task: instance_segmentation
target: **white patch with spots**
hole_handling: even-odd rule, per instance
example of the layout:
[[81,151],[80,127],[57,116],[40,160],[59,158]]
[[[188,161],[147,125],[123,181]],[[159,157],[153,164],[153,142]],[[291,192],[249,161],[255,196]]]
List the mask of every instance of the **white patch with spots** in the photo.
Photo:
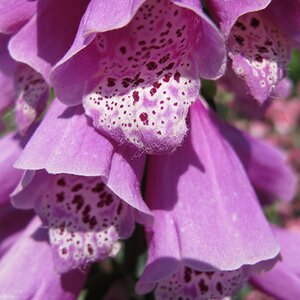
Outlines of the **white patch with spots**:
[[49,229],[50,242],[53,248],[55,261],[59,271],[64,272],[79,267],[84,268],[90,263],[116,254],[119,247],[118,239],[128,238],[132,233],[134,229],[134,218],[133,209],[114,194],[105,185],[100,178],[75,176],[69,175],[48,175],[53,177],[52,185],[45,193],[40,203],[37,203],[36,208],[37,212]]
[[169,278],[159,283],[155,290],[155,294],[156,300],[202,300],[223,299],[227,299],[238,291],[244,283],[246,279],[241,270],[221,272],[222,271],[214,272],[202,272],[191,269],[187,267],[183,267],[180,271]]
[[46,108],[47,102],[49,95],[49,89],[47,84],[41,75],[34,70],[25,65],[21,65],[18,69],[16,75],[16,95],[17,93],[15,109],[16,115],[16,120],[20,134],[25,134],[29,128],[44,110]]
[[139,10],[134,18],[128,26],[114,31],[98,34],[94,42],[99,52],[99,73],[86,87],[87,94],[84,99],[84,106],[87,114],[93,119],[95,127],[108,134],[120,142],[126,141],[147,152],[161,152],[173,150],[180,144],[187,131],[186,118],[189,107],[199,95],[200,81],[197,75],[197,68],[196,63],[192,58],[193,46],[199,35],[199,17],[191,11],[177,6],[168,0],[148,0]]
[[[267,99],[273,91],[276,85],[284,76],[286,66],[290,58],[291,48],[290,43],[284,34],[272,23],[265,17],[259,13],[250,13],[240,17],[233,27],[229,39],[228,47],[230,56],[232,60],[232,66],[236,74],[244,79],[252,95],[261,102]],[[241,68],[245,71],[242,73],[240,72]]]

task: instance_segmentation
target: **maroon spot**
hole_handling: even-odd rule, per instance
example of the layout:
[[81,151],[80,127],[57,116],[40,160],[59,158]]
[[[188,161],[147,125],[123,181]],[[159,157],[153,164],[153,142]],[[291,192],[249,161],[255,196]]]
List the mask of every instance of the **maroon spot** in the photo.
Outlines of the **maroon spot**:
[[153,61],[150,62],[146,64],[148,65],[146,65],[148,70],[151,71],[156,69],[157,68],[157,64]]
[[203,294],[204,294],[208,292],[209,288],[205,283],[205,282],[202,278],[199,283],[199,287],[202,295]]
[[134,100],[133,105],[137,102],[139,101],[139,92],[138,91],[134,91],[132,95]]
[[175,81],[177,81],[179,83],[181,75],[177,70],[174,76]]
[[103,191],[105,186],[104,183],[100,182],[102,183],[95,184],[97,185],[90,190],[95,193],[99,193]]
[[257,28],[258,27],[260,23],[258,19],[254,18],[252,18],[250,24],[253,28]]
[[66,182],[64,178],[60,178],[59,180],[58,178],[57,185],[62,186],[66,186]]
[[116,79],[111,77],[110,76],[107,80],[107,85],[108,87],[112,87],[115,86]]
[[93,255],[94,251],[91,245],[89,244],[88,243],[87,249],[90,255]]
[[169,53],[165,55],[159,60],[159,63],[162,64],[164,63],[170,58],[170,54]]
[[113,201],[113,198],[111,194],[108,194],[105,201],[105,203],[108,207]]
[[240,22],[236,22],[235,26],[239,28],[243,31],[247,30],[246,29],[246,26],[242,23]]
[[72,191],[75,192],[76,192],[82,189],[83,187],[83,186],[80,182],[78,185],[77,183],[74,187],[73,185]]
[[176,32],[176,36],[179,37],[183,36],[182,35],[182,33],[181,29],[178,29]]
[[68,252],[66,248],[63,248],[61,251],[61,253],[64,255],[68,253],[66,252]]
[[187,284],[188,283],[191,281],[192,270],[189,268],[185,268],[184,275],[184,280]]
[[148,125],[148,114],[144,112],[145,113],[141,113],[139,116],[140,120],[142,121],[144,125]]
[[163,80],[165,82],[169,82],[171,77],[169,74],[165,74]]
[[120,202],[117,209],[117,214],[120,215],[122,211],[123,207],[123,206],[122,202]]
[[261,63],[262,61],[263,63],[263,58],[260,54],[256,54],[255,57],[255,59],[256,61]]
[[267,39],[264,44],[267,46],[271,46],[273,44],[272,41],[271,41]]
[[83,212],[83,215],[88,215],[90,213],[91,209],[90,205],[86,205]]
[[223,287],[221,283],[219,282],[217,282],[216,286],[216,290],[221,294],[219,295],[223,295]]
[[257,49],[259,53],[264,54],[262,53],[267,53],[268,51],[268,49],[266,47],[262,46],[255,45],[255,46]]
[[90,223],[90,229],[93,229],[97,224],[98,223],[94,215],[91,219],[90,217],[89,225]]
[[236,41],[240,46],[244,46],[244,42],[245,40],[242,36],[236,35],[234,36]]
[[206,272],[206,275],[209,276],[207,277],[211,279],[214,274],[214,272]]
[[84,203],[84,198],[80,195],[75,195],[72,201],[72,203],[76,205],[76,208],[77,212],[83,207]]
[[62,193],[58,193],[57,192],[56,197],[57,200],[55,200],[59,203],[63,202],[65,198],[65,196],[64,192],[60,192]]
[[126,54],[126,46],[125,48],[124,46],[120,48],[120,51],[123,55]]
[[174,67],[175,63],[173,62],[169,64],[165,67],[166,70],[170,70]]

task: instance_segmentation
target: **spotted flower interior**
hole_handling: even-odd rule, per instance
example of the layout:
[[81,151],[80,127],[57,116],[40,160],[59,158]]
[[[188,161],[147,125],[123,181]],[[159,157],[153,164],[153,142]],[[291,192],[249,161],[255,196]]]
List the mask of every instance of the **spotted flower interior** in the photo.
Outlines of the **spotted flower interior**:
[[284,77],[287,64],[290,60],[291,44],[287,37],[277,25],[270,21],[263,14],[259,13],[251,13],[241,16],[232,28],[228,43],[229,56],[232,60],[232,67],[236,74],[244,80],[252,96],[256,99],[261,102],[265,101],[273,93],[276,86],[280,80]]
[[200,88],[200,80],[197,75],[197,62],[193,54],[196,47],[199,33],[200,17],[191,11],[180,7],[167,0],[151,0],[145,2],[128,25],[121,29],[97,34],[94,44],[98,51],[99,63],[99,72],[86,88],[87,94],[84,99],[84,105],[86,112],[92,119],[96,128],[120,141],[128,141],[147,152],[162,152],[175,149],[181,142],[187,131],[186,118],[189,106],[194,102]]

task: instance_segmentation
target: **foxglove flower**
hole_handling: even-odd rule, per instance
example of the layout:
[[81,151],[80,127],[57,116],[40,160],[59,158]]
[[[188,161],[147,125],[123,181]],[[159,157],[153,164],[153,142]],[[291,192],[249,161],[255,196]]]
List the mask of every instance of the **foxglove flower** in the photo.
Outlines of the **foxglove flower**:
[[300,241],[300,236],[299,232],[295,232],[275,226],[273,226],[274,231],[281,247],[281,252],[282,260],[277,263],[273,269],[263,274],[258,275],[258,274],[251,277],[250,282],[256,287],[277,299],[291,300],[298,299],[300,295],[300,263],[299,255]]
[[[17,167],[29,170],[24,177],[22,182],[13,195],[13,202],[18,208],[29,209],[34,208],[36,212],[42,219],[45,225],[49,227],[49,233],[57,268],[61,273],[77,267],[85,268],[89,263],[115,255],[119,249],[118,239],[127,239],[133,232],[135,221],[146,222],[151,214],[141,198],[140,185],[144,162],[144,156],[137,157],[133,160],[135,152],[127,148],[116,149],[113,144],[99,134],[88,124],[81,105],[66,110],[66,106],[55,100],[45,118],[25,148],[16,165]],[[59,131],[61,136],[56,137]]]
[[137,285],[137,292],[144,293],[155,289],[156,299],[178,298],[205,299],[219,299],[230,296],[238,290],[252,272],[270,268],[279,252],[279,248],[258,204],[257,199],[241,163],[237,156],[220,131],[220,124],[216,117],[210,114],[199,100],[191,107],[190,124],[190,132],[184,144],[173,154],[166,156],[153,156],[149,158],[146,192],[146,201],[154,216],[154,225],[147,227],[146,232],[149,244],[147,265],[142,276]]
[[297,188],[297,178],[295,173],[287,163],[286,155],[275,147],[260,139],[255,138],[244,132],[242,132],[231,126],[223,124],[222,129],[223,134],[235,151],[243,165],[252,184],[262,204],[269,204],[278,200],[288,202],[293,200],[295,196]]
[[[37,232],[40,222],[37,218],[33,218],[33,213],[30,211],[25,211],[17,210],[11,206],[9,196],[20,179],[22,174],[20,170],[15,169],[12,165],[20,153],[22,148],[22,143],[18,135],[12,134],[8,134],[0,139],[1,158],[0,159],[0,183],[1,187],[0,196],[0,298],[5,299],[41,299],[45,298],[50,299],[76,299],[79,291],[82,287],[85,280],[85,275],[77,271],[61,276],[53,269],[53,264],[51,258],[51,253],[45,229],[41,229]],[[39,273],[39,281],[35,278]]]
[[300,5],[299,1],[262,0],[258,1],[231,1],[207,0],[208,9],[219,23],[223,31],[228,37],[228,55],[232,62],[232,67],[237,76],[243,79],[251,95],[261,103],[262,103],[272,95],[277,84],[285,75],[286,66],[290,59],[292,46],[300,46]]
[[202,11],[199,1],[148,0],[148,1],[91,1],[82,19],[75,39],[72,46],[63,58],[56,65],[51,76],[51,81],[59,99],[68,105],[83,103],[86,114],[92,118],[93,124],[100,132],[113,138],[120,143],[126,141],[147,152],[161,152],[173,150],[181,143],[187,131],[186,118],[189,107],[196,99],[200,88],[200,77],[211,78],[220,77],[224,71],[225,51],[222,37],[215,27]]
[[0,85],[2,89],[0,93],[0,98],[1,102],[0,107],[0,114],[9,107],[14,107],[15,113],[16,123],[20,134],[23,136],[39,117],[46,107],[49,96],[49,87],[41,75],[25,64],[18,63],[11,58],[8,52],[7,46],[11,37],[6,35],[0,34],[0,41],[1,45],[0,54],[0,62],[1,66],[0,73]]

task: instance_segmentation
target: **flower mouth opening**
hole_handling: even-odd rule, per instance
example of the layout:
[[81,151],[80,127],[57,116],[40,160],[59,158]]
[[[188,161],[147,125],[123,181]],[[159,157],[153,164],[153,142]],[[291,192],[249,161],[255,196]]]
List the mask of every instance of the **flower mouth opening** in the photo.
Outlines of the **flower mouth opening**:
[[131,22],[125,28],[103,33],[98,33],[93,43],[93,47],[99,58],[98,62],[100,70],[96,76],[86,84],[86,95],[83,102],[87,114],[93,119],[95,127],[101,131],[107,133],[118,141],[126,141],[147,152],[162,152],[175,149],[181,142],[187,130],[185,120],[190,105],[195,101],[200,88],[200,83],[197,73],[197,61],[192,57],[193,39],[197,38],[197,27],[201,18],[189,10],[178,6],[167,0],[161,1],[149,0],[140,8]]

